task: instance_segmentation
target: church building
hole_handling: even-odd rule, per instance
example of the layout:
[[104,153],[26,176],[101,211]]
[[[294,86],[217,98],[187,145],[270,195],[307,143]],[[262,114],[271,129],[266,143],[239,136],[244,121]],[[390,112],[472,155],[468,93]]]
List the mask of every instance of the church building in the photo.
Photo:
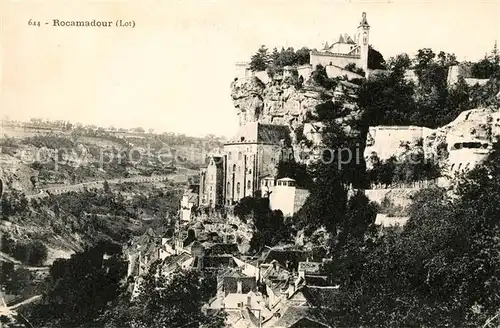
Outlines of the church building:
[[329,66],[333,66],[339,69],[343,69],[350,64],[354,64],[359,68],[363,69],[364,73],[368,73],[369,32],[370,31],[370,27],[367,21],[366,13],[362,13],[362,18],[359,24],[356,32],[353,38],[347,34],[342,35],[330,45],[327,41],[321,50],[313,50],[310,54],[310,65],[314,68],[319,64],[326,67]]
[[[354,65],[364,71],[365,75],[364,77],[368,77],[373,70],[368,68],[370,26],[367,20],[367,15],[363,12],[356,31],[352,36],[346,33],[341,34],[337,39],[324,42],[320,49],[314,49],[310,51],[310,59],[309,63],[295,67],[284,67],[284,74],[292,69],[296,70],[299,76],[305,80],[309,79],[312,73],[318,65],[323,65],[329,78],[343,77],[347,76],[348,80],[363,78],[363,76],[345,67]],[[247,62],[236,63],[237,77],[257,76],[262,82],[267,83],[270,79],[266,71],[261,71],[253,72]]]
[[207,167],[200,170],[200,190],[199,201],[201,206],[215,207],[234,204],[244,197],[256,197],[261,195],[261,181],[265,176],[277,176],[278,162],[294,160],[289,127],[281,125],[265,124],[256,121],[240,126],[238,133],[224,145],[222,154],[209,156]]

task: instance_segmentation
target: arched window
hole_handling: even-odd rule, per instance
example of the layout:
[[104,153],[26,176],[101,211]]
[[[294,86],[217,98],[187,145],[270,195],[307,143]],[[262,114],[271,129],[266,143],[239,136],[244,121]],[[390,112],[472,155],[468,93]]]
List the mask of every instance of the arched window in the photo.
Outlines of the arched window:
[[240,182],[237,183],[236,193],[239,194],[240,192]]
[[233,167],[232,170],[234,174],[236,171],[236,164],[233,164]]
[[247,182],[247,189],[251,189],[251,182],[249,179]]
[[231,190],[230,186],[230,182],[228,182],[227,185],[227,192],[229,195],[231,191],[230,188]]

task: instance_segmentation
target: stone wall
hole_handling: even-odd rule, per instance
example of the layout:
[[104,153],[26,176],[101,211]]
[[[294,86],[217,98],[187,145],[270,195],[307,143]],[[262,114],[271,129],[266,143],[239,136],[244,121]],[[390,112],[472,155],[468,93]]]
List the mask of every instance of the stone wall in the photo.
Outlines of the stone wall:
[[435,131],[426,127],[410,126],[377,126],[369,128],[365,151],[365,158],[368,158],[374,151],[380,159],[385,160],[392,156],[397,156],[406,149],[400,146],[405,143],[412,143],[421,138],[424,140],[430,136]]
[[348,80],[364,78],[360,75],[347,70],[337,66],[331,65],[329,65],[325,67],[326,69],[327,74],[329,78],[342,77],[347,76]]
[[333,54],[315,52],[311,52],[310,59],[310,63],[314,70],[317,65],[321,64],[322,66],[333,65],[343,68],[347,65],[353,63],[358,67],[363,67],[362,65],[360,56],[349,55],[339,54]]

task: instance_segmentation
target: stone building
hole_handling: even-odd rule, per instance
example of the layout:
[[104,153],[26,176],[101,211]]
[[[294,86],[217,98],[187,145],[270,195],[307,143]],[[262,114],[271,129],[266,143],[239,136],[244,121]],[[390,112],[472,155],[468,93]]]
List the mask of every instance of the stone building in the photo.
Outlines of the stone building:
[[362,18],[359,24],[353,39],[349,34],[340,35],[339,39],[332,43],[331,46],[327,41],[324,45],[322,50],[317,51],[315,50],[311,51],[310,58],[310,65],[312,65],[313,69],[319,64],[326,66],[334,66],[343,69],[350,64],[354,64],[366,73],[368,72],[369,30],[370,32],[370,27],[367,21],[366,13],[362,13]]
[[[366,13],[362,13],[362,17],[356,32],[353,37],[347,34],[340,34],[339,38],[332,42],[325,42],[320,50],[312,50],[310,53],[310,63],[295,67],[299,76],[305,80],[309,79],[313,70],[315,70],[317,65],[320,64],[325,67],[328,76],[331,78],[347,76],[349,79],[362,78],[362,76],[349,70],[345,69],[348,64],[355,64],[357,68],[361,68],[365,72],[365,76],[368,77],[372,70],[368,70],[369,35],[370,31],[370,27],[367,21]],[[239,62],[236,66],[237,77],[245,77],[254,76],[259,78],[262,82],[267,83],[270,79],[266,71],[253,72],[250,68],[249,63]],[[284,77],[292,68],[290,67],[284,67]]]
[[258,122],[249,122],[241,127],[235,136],[224,145],[222,154],[210,157],[208,166],[200,171],[200,205],[212,207],[219,205],[232,205],[245,197],[253,197],[261,195],[260,182],[264,176],[276,176],[279,161],[294,160],[289,128],[281,125],[265,124]]
[[214,207],[223,204],[223,190],[224,168],[224,157],[221,155],[210,155],[206,168],[202,168],[200,172],[200,194],[199,199],[200,205]]
[[269,198],[270,210],[281,210],[284,216],[293,216],[304,204],[309,194],[309,190],[297,188],[295,180],[290,178],[282,178],[275,180],[263,179],[263,183],[267,183],[265,187],[268,191],[267,192]]

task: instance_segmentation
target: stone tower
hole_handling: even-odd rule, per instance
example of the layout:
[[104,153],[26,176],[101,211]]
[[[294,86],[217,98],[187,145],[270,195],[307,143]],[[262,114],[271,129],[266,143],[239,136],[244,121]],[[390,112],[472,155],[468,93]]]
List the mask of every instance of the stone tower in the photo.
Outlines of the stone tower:
[[358,27],[356,38],[360,51],[360,66],[365,72],[367,78],[368,76],[368,63],[369,41],[369,33],[370,27],[367,21],[366,14],[364,11],[362,14],[362,18]]

